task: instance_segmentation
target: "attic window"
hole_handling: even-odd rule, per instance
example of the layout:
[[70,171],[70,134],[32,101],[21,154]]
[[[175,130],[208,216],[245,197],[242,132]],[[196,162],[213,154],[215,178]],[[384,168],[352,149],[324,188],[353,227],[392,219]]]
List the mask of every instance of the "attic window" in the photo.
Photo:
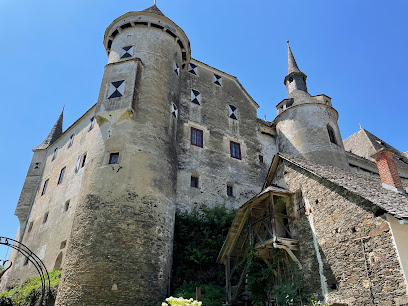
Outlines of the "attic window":
[[121,80],[119,81],[111,82],[109,88],[108,95],[108,99],[117,98],[123,96],[125,88],[125,80]]
[[191,178],[190,187],[195,188],[199,188],[199,177],[197,176],[192,175]]
[[201,105],[201,93],[198,91],[194,89],[191,89],[191,102],[195,103],[196,104]]
[[213,83],[217,85],[222,86],[222,77],[216,74],[214,74],[213,77]]
[[191,63],[189,63],[188,66],[187,71],[195,75],[197,75],[197,66],[195,64]]
[[293,100],[289,101],[286,103],[286,108],[288,108],[292,106],[293,104]]
[[176,119],[178,116],[178,110],[177,106],[173,103],[171,105],[171,113]]
[[68,147],[69,149],[72,145],[74,140],[74,135],[73,133],[70,137],[69,141],[68,142]]
[[238,111],[236,107],[232,105],[228,105],[229,118],[236,120],[238,119]]
[[332,143],[337,144],[337,139],[336,141],[335,133],[333,129],[330,125],[327,125],[327,128],[331,144]]
[[120,52],[120,57],[121,59],[125,58],[129,58],[133,57],[134,51],[134,46],[125,46],[127,47],[123,47]]

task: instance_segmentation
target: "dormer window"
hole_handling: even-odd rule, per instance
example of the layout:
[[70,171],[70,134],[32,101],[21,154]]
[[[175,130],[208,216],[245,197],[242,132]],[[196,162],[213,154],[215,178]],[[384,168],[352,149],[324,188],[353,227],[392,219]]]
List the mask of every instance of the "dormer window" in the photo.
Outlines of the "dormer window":
[[329,136],[331,143],[338,144],[336,139],[334,129],[329,125],[327,125],[327,128]]

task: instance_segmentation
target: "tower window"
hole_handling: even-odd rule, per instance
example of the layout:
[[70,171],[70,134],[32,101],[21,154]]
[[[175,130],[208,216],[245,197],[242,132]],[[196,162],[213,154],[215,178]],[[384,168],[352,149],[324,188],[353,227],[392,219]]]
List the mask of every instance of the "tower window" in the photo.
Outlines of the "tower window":
[[60,174],[58,182],[58,184],[61,184],[63,181],[64,176],[66,168],[65,166],[63,169],[62,167]]
[[217,85],[222,86],[222,77],[216,74],[214,74],[213,77],[213,83]]
[[85,153],[82,158],[81,167],[82,168],[85,166],[87,154]]
[[230,118],[236,120],[238,119],[238,111],[236,107],[232,105],[228,105],[229,117]]
[[43,189],[41,195],[44,195],[46,192],[49,180],[48,178],[44,183]]
[[177,106],[173,103],[171,105],[171,111],[172,115],[176,118],[178,117],[178,110]]
[[133,57],[134,51],[134,46],[125,46],[127,47],[123,47],[120,52],[120,56],[121,60],[123,58],[129,58]]
[[179,65],[176,63],[174,63],[174,71],[178,77],[178,74],[179,76],[180,70]]
[[188,66],[187,71],[195,75],[199,74],[197,72],[197,66],[195,64],[191,63],[189,63]]
[[195,103],[196,104],[201,105],[201,93],[198,91],[194,89],[191,89],[191,102]]
[[109,164],[119,164],[119,152],[115,152],[117,153],[110,153]]
[[327,125],[327,128],[329,136],[331,142],[335,144],[338,144],[336,139],[334,130],[333,129],[330,125]]
[[70,204],[70,200],[67,200],[64,205],[64,211],[68,211]]
[[73,133],[70,137],[69,141],[68,142],[68,148],[70,148],[73,144],[74,139],[74,135]]
[[95,122],[95,117],[94,116],[90,118],[90,121],[88,131],[92,130],[94,126]]
[[195,146],[202,147],[203,147],[203,131],[195,128],[191,127],[191,144]]
[[264,162],[264,158],[263,155],[259,155],[258,158],[259,156],[259,162],[262,163]]
[[125,80],[121,80],[119,81],[111,82],[109,88],[108,95],[108,99],[117,98],[123,96],[125,88]]
[[241,159],[241,155],[240,144],[232,141],[230,141],[230,153],[231,157],[238,159]]
[[53,153],[52,160],[52,161],[55,160],[56,156],[57,156],[58,148],[55,148]]
[[227,196],[229,197],[233,197],[233,186],[229,184],[227,184]]
[[31,231],[33,227],[33,221],[32,221],[29,223],[28,232],[32,232]]
[[197,176],[192,175],[191,178],[191,180],[190,187],[195,188],[199,188],[199,177]]
[[43,218],[43,224],[45,224],[47,222],[49,213],[48,212],[46,213],[45,214]]
[[39,169],[41,164],[42,163],[37,162],[39,163],[35,163],[34,169]]

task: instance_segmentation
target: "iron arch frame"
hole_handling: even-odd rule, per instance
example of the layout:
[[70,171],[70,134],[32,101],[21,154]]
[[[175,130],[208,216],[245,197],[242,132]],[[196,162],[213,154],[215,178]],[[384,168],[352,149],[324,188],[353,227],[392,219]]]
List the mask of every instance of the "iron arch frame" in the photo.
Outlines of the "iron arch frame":
[[47,268],[40,258],[26,246],[20,242],[16,240],[9,238],[0,236],[0,245],[4,245],[16,250],[24,256],[27,260],[33,264],[37,271],[40,277],[41,283],[41,298],[40,305],[43,305],[46,295],[50,293],[50,280]]

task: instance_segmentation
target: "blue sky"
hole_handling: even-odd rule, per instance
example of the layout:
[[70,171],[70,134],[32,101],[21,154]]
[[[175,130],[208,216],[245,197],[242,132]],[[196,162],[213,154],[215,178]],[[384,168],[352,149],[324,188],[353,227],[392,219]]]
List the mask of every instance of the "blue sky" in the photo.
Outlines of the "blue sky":
[[[272,121],[276,113],[274,106],[287,96],[283,81],[287,71],[286,40],[290,40],[292,49],[301,70],[308,75],[308,89],[311,94],[328,94],[340,115],[339,123],[343,139],[358,131],[359,124],[401,151],[408,151],[406,139],[408,106],[405,94],[408,65],[405,58],[408,42],[407,20],[408,0],[384,1],[360,1],[350,0],[334,1],[293,0],[289,1],[249,0],[158,0],[158,7],[185,31],[191,41],[192,57],[237,77],[260,106],[258,116]],[[20,2],[13,0],[0,0],[0,27],[2,31],[0,46],[0,80],[2,116],[1,125],[3,149],[0,154],[3,161],[0,177],[1,207],[0,236],[14,237],[18,226],[14,212],[32,155],[31,149],[43,141],[65,104],[64,130],[96,102],[107,57],[102,44],[105,28],[117,17],[129,11],[142,10],[152,5],[152,0],[123,1],[91,0],[27,0]],[[0,260],[5,256],[5,249],[0,247]]]

